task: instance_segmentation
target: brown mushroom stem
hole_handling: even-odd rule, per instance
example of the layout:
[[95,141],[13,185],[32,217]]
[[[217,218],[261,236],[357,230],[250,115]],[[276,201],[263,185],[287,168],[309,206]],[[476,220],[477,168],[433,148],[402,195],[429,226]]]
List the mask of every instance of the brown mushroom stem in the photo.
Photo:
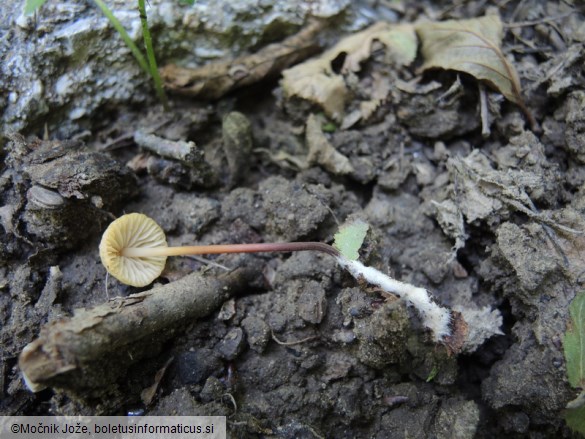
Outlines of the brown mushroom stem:
[[164,232],[155,221],[142,214],[136,213],[131,213],[122,216],[111,223],[103,234],[99,247],[101,260],[108,272],[123,283],[137,287],[147,286],[163,272],[167,256],[228,253],[281,252],[288,252],[312,250],[324,252],[338,259],[341,255],[337,250],[329,245],[318,242],[236,244],[200,246],[168,247]]
[[289,243],[266,243],[244,244],[207,245],[189,246],[167,247],[133,247],[123,248],[120,252],[120,256],[134,258],[160,256],[174,256],[189,255],[212,254],[235,253],[279,252],[312,251],[320,251],[335,257],[339,257],[339,252],[334,248],[327,244],[319,242],[291,242]]

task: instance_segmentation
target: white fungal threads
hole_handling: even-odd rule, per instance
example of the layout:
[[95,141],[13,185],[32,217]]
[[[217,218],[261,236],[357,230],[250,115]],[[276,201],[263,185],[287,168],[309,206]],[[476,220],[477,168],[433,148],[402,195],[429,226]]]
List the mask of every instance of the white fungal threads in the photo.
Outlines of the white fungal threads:
[[339,264],[347,270],[356,279],[363,278],[369,283],[377,286],[387,292],[395,294],[411,303],[416,308],[420,315],[424,326],[431,330],[435,341],[440,342],[445,337],[453,335],[450,327],[451,317],[451,312],[447,309],[440,306],[431,300],[429,293],[426,289],[418,287],[393,279],[385,274],[374,268],[368,267],[357,261],[347,259],[341,256],[337,258]]

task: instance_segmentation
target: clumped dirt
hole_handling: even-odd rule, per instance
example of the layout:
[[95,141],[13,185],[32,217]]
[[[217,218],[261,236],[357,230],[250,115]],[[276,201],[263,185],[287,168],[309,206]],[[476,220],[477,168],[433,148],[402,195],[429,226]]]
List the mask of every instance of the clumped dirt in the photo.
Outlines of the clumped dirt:
[[[507,33],[502,50],[514,60],[524,86],[526,103],[541,129],[531,132],[520,109],[488,89],[490,132],[483,137],[477,82],[473,78],[448,72],[426,72],[417,86],[432,83],[431,91],[394,89],[371,117],[342,130],[305,102],[285,99],[277,83],[236,93],[204,107],[177,97],[170,111],[132,112],[84,144],[77,141],[42,141],[15,135],[7,143],[0,181],[0,310],[2,358],[1,414],[79,414],[226,415],[230,437],[508,437],[570,437],[562,411],[577,392],[568,385],[562,346],[570,302],[584,283],[585,178],[583,14],[576,12],[551,21],[508,4],[499,11],[505,21],[525,22]],[[96,366],[79,362],[73,376],[92,376],[94,381],[58,380],[46,390],[31,394],[21,379],[17,356],[51,322],[68,321],[75,309],[96,307],[142,291],[107,277],[97,255],[101,233],[113,218],[125,212],[141,212],[155,219],[166,232],[171,245],[313,240],[331,243],[339,224],[350,218],[361,217],[372,226],[359,259],[401,280],[430,289],[441,303],[465,314],[469,328],[465,351],[456,355],[431,341],[413,308],[352,279],[327,255],[312,253],[170,259],[156,286],[172,292],[174,283],[195,272],[206,278],[223,278],[239,267],[248,270],[246,285],[222,296],[222,303],[197,320],[180,319],[156,335],[128,340],[137,354],[132,362],[105,352]],[[375,52],[348,81],[365,87],[382,74],[410,81],[415,69],[389,72],[384,56]],[[135,136],[137,132],[154,134],[170,141],[195,141],[186,157],[152,151]],[[311,145],[327,143],[349,160],[351,170],[339,155],[306,160]],[[324,129],[317,140],[304,131],[311,111]],[[444,13],[453,18],[480,16],[486,11],[454,7]],[[161,369],[165,372],[150,398],[143,396]],[[136,139],[125,143],[111,139]]]

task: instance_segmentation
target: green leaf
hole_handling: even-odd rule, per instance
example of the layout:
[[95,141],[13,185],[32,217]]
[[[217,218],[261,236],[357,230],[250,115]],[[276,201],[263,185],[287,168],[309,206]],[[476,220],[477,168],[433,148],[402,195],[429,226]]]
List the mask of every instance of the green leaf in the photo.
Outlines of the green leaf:
[[337,127],[335,123],[331,122],[327,122],[323,124],[322,124],[321,128],[323,132],[330,133],[332,133],[336,131],[337,129]]
[[195,0],[179,0],[180,5],[181,4],[193,6],[195,2]]
[[569,309],[571,320],[568,325],[563,342],[568,379],[572,387],[585,387],[585,296],[585,292],[580,292],[572,301]]
[[28,15],[33,13],[41,7],[46,1],[47,0],[26,0],[24,9],[24,13]]
[[350,260],[356,260],[360,257],[358,251],[362,244],[366,236],[369,226],[366,222],[358,219],[348,224],[342,225],[334,237],[334,242],[333,246],[340,252],[342,256]]
[[435,365],[430,372],[426,380],[427,383],[431,382],[437,375],[439,371],[438,367]]
[[575,409],[567,409],[565,412],[565,420],[568,426],[573,430],[580,433],[580,434],[585,435],[585,405]]

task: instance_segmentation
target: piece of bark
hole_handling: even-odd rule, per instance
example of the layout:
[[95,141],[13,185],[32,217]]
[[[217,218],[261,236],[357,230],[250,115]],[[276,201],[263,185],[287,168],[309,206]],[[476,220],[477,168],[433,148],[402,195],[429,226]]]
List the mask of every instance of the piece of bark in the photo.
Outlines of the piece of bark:
[[178,141],[166,139],[142,130],[137,130],[134,134],[134,140],[136,144],[160,156],[180,161],[190,166],[198,165],[204,161],[204,153],[202,149],[198,148],[194,142],[188,141]]
[[19,358],[19,366],[28,387],[34,392],[50,386],[78,391],[103,387],[113,383],[126,372],[128,366],[142,359],[156,354],[161,344],[172,336],[187,323],[210,314],[238,291],[243,289],[260,275],[251,263],[247,268],[239,268],[221,277],[206,277],[196,272],[175,282],[124,298],[115,299],[91,309],[76,310],[73,317],[52,322],[41,329],[39,338],[25,346]]
[[199,68],[185,68],[172,64],[162,67],[160,73],[166,89],[176,93],[208,99],[217,99],[235,89],[255,83],[268,77],[276,75],[290,66],[299,62],[316,53],[320,48],[317,37],[318,33],[326,26],[324,21],[314,20],[299,32],[279,43],[270,44],[254,54],[239,57],[235,59],[208,64]]

